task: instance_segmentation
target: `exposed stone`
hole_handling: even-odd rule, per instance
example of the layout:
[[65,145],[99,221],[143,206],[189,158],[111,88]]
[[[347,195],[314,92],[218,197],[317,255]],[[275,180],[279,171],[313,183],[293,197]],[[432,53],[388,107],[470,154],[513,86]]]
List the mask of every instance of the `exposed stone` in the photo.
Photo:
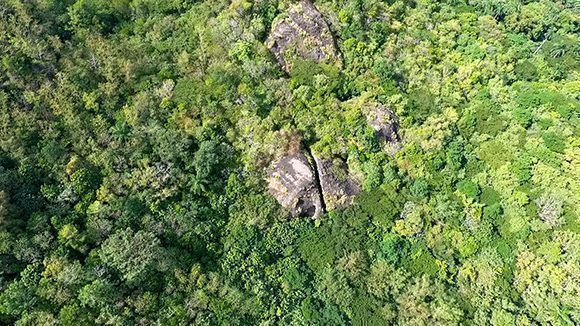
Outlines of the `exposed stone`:
[[273,169],[268,178],[269,193],[276,198],[279,203],[284,207],[289,210],[293,217],[301,216],[306,217],[318,218],[324,210],[321,196],[315,178],[315,173],[306,155],[302,153],[298,153],[285,156],[273,165]]
[[266,41],[266,45],[275,57],[278,62],[286,72],[289,72],[295,59],[298,58],[324,63],[333,64],[340,61],[338,53],[332,36],[329,27],[320,13],[310,1],[302,1],[290,7],[287,14],[279,18],[273,23],[270,35]]
[[323,199],[327,209],[332,210],[345,207],[351,204],[354,196],[360,193],[361,189],[358,183],[349,173],[345,162],[340,159],[322,159],[313,155],[318,173]]
[[369,125],[376,131],[376,135],[378,139],[385,147],[390,154],[395,154],[400,148],[399,124],[396,115],[388,108],[381,104],[379,104],[367,110],[366,115]]

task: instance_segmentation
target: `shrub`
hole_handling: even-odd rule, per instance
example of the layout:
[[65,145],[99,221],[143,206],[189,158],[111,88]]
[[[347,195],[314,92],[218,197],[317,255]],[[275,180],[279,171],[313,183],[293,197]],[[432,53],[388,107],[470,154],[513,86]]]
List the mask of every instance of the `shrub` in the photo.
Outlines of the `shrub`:
[[558,153],[564,153],[564,151],[566,147],[566,142],[560,136],[553,132],[547,132],[542,135],[542,137],[546,146],[551,150]]
[[481,194],[481,191],[479,186],[473,182],[469,180],[463,180],[457,183],[457,190],[462,193],[469,197],[474,199],[478,199],[480,194]]

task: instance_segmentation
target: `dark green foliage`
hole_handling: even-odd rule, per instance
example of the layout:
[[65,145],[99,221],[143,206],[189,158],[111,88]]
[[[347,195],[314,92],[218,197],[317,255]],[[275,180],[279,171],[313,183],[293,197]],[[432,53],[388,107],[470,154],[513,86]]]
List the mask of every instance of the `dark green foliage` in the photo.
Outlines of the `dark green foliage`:
[[455,141],[450,143],[447,147],[446,156],[447,165],[454,170],[459,170],[465,163],[465,157],[463,153],[464,149],[464,146],[461,141]]
[[515,72],[518,80],[533,81],[537,80],[538,76],[538,71],[535,65],[529,61],[525,60],[526,61],[519,62],[515,67]]
[[502,212],[502,209],[500,204],[499,203],[495,203],[484,207],[483,214],[483,215],[486,220],[488,220],[497,225],[499,225]]
[[333,67],[322,64],[317,64],[316,62],[305,60],[297,60],[290,73],[291,77],[291,82],[297,86],[303,85],[314,86],[314,80],[317,75],[322,75],[326,76],[332,80],[333,82],[329,88],[330,91],[339,85],[340,79],[339,72]]
[[405,264],[410,271],[414,273],[420,274],[435,275],[439,269],[435,259],[431,253],[428,249],[422,242],[412,247],[411,251],[406,258]]
[[377,256],[378,258],[383,259],[393,265],[397,265],[410,254],[409,249],[409,243],[402,238],[395,234],[389,233],[385,234],[381,243],[380,244],[379,252]]
[[38,264],[29,264],[20,274],[19,279],[11,283],[5,289],[0,297],[0,311],[1,315],[16,316],[32,310],[36,305],[41,303],[39,298],[34,294],[41,276],[38,271]]
[[523,183],[529,181],[532,175],[532,171],[531,171],[533,163],[533,158],[528,155],[522,155],[513,163],[512,167],[515,174],[519,182]]
[[89,193],[96,190],[100,184],[101,177],[96,167],[83,167],[73,172],[70,176],[70,180],[73,188],[76,193],[81,194]]
[[164,254],[159,247],[159,240],[152,234],[147,232],[139,231],[136,233],[129,229],[119,231],[111,236],[103,244],[99,252],[100,259],[106,264],[114,268],[120,273],[121,277],[131,284],[139,283],[145,281],[155,270],[160,263],[160,260]]
[[497,19],[503,19],[507,15],[512,13],[518,10],[518,6],[520,5],[520,1],[514,0],[503,1],[485,0],[469,0],[468,3],[484,13],[493,16]]
[[492,205],[498,203],[499,203],[500,199],[501,199],[499,193],[498,193],[492,188],[483,186],[485,187],[482,187],[481,195],[481,199],[480,197],[481,202],[487,205]]
[[368,324],[373,325],[378,325],[383,324],[386,322],[381,313],[381,309],[384,308],[380,306],[378,301],[374,300],[372,297],[365,294],[358,294],[353,300],[352,307],[352,311],[350,315],[350,319],[353,325],[364,325]]
[[431,113],[434,106],[434,99],[429,89],[423,88],[409,92],[409,98],[411,101],[409,109],[409,117],[416,121],[421,121],[427,117]]
[[322,304],[318,302],[314,303],[312,299],[308,298],[303,301],[300,308],[303,318],[315,324],[345,324],[345,316],[340,312],[339,308],[332,304]]
[[[0,325],[579,325],[578,292],[578,177],[579,59],[578,14],[571,1],[469,0],[440,1],[318,0],[312,2],[328,26],[338,58],[332,65],[298,57],[286,74],[267,48],[271,29],[300,1],[280,0],[62,0],[6,0],[0,2]],[[352,199],[339,192],[338,209],[325,211],[317,220],[294,217],[267,191],[274,161],[308,147],[320,158],[345,162],[338,181],[350,177],[362,191]],[[379,105],[394,112],[385,125],[371,126],[372,112]],[[303,42],[314,58],[322,53]]]
[[350,214],[356,214],[362,218],[363,220],[370,217],[373,223],[378,226],[381,230],[385,230],[389,228],[393,225],[394,221],[400,212],[402,205],[396,191],[390,187],[386,187],[386,191],[382,190],[377,190],[370,192],[361,194],[356,200],[357,205],[344,212]]
[[223,186],[221,182],[224,178],[227,172],[225,169],[228,165],[231,153],[227,145],[214,140],[202,142],[192,161],[193,168],[195,172],[194,187],[194,191],[204,191],[206,188],[213,189]]
[[457,183],[457,190],[465,195],[474,199],[478,199],[479,195],[480,195],[481,191],[478,185],[469,180],[463,180]]
[[98,0],[79,0],[70,7],[70,23],[75,28],[81,28],[94,29],[99,32],[104,33],[110,33],[121,24],[124,20],[128,18],[129,10],[129,1],[121,0],[108,1]]
[[558,153],[564,153],[564,151],[566,147],[566,143],[564,139],[559,135],[553,132],[545,132],[542,137],[546,146],[551,150]]
[[426,181],[422,179],[419,179],[414,181],[410,187],[410,191],[413,196],[423,199],[426,198],[429,194],[430,188],[429,190],[429,185]]
[[518,107],[514,112],[514,117],[517,122],[521,125],[526,128],[530,126],[532,122],[533,116],[532,112],[530,107]]

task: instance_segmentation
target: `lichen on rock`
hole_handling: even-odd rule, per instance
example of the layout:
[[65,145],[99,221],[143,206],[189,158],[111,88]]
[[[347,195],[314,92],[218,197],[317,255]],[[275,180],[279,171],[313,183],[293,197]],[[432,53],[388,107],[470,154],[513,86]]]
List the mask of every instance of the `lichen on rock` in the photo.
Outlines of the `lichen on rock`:
[[318,172],[322,194],[327,209],[332,210],[345,207],[351,204],[354,197],[361,191],[361,187],[354,177],[349,172],[345,162],[341,158],[327,159],[320,158],[315,155],[313,155]]
[[328,209],[332,210],[346,207],[351,204],[353,199],[361,190],[359,183],[349,172],[345,162],[341,158],[327,159],[319,158],[306,149],[294,154],[287,154],[273,164],[267,179],[269,193],[276,198],[279,203],[288,210],[293,217],[309,217],[316,219]]
[[309,1],[302,1],[290,7],[286,14],[276,19],[272,25],[271,33],[266,41],[266,45],[278,62],[286,72],[290,71],[296,59],[310,60],[321,63],[334,64],[339,64],[340,60],[339,55],[329,28],[323,17],[314,5]]

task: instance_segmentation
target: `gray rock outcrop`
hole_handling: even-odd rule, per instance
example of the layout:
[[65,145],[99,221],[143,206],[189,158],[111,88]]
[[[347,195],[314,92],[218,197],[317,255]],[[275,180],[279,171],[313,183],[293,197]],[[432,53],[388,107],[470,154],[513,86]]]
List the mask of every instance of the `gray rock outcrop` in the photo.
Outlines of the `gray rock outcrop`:
[[345,162],[339,159],[322,159],[313,155],[308,151],[303,151],[296,154],[286,155],[272,165],[272,170],[267,179],[269,192],[284,207],[289,210],[293,217],[309,217],[316,219],[328,209],[332,210],[348,206],[352,201],[355,195],[360,192],[360,186],[349,173]]
[[385,146],[386,150],[391,154],[395,154],[401,147],[400,142],[401,140],[399,134],[399,123],[395,114],[388,108],[381,104],[379,104],[372,107],[365,112],[368,124],[373,128],[380,143]]
[[332,64],[340,62],[339,55],[329,28],[325,20],[315,6],[309,1],[301,1],[289,8],[287,15],[277,18],[272,25],[271,33],[266,41],[266,45],[278,62],[286,72],[289,72],[295,59],[299,59],[312,60],[318,62]]
[[349,173],[345,162],[340,159],[321,159],[315,156],[314,157],[315,163],[319,176],[322,195],[327,209],[332,210],[345,207],[351,204],[355,195],[360,194],[361,189],[358,183]]
[[268,183],[269,193],[276,198],[279,203],[284,207],[289,210],[293,217],[308,217],[317,218],[323,213],[324,209],[320,193],[317,184],[315,172],[306,155],[302,153],[298,153],[283,157],[273,165],[273,170],[268,177]]

